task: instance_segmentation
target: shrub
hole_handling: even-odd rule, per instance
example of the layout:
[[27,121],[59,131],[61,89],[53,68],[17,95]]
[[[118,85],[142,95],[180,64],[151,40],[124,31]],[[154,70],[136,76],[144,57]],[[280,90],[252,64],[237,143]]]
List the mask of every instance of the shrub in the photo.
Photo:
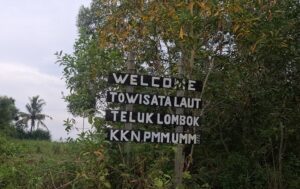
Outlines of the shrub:
[[20,129],[16,131],[18,132],[17,133],[16,138],[21,139],[39,140],[51,140],[51,135],[49,131],[47,131],[39,129],[35,130],[31,132],[28,132],[21,129]]

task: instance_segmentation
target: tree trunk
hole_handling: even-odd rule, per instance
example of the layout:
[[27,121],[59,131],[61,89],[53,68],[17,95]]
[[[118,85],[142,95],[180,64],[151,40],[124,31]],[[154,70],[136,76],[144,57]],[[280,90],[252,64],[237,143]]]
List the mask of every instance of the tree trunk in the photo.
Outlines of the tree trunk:
[[35,120],[33,119],[31,119],[31,126],[30,133],[32,133],[33,129],[33,128],[35,125]]

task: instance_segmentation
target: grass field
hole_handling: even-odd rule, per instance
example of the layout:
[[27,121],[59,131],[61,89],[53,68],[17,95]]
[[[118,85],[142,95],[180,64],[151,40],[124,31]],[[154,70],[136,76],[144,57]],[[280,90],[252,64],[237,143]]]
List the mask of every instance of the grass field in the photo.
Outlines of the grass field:
[[107,179],[108,172],[105,166],[104,160],[103,149],[97,140],[91,140],[87,139],[65,142],[57,142],[33,140],[18,140],[0,136],[0,189],[4,188],[7,189],[48,189],[53,188],[57,189],[68,188],[111,188],[111,184]]
[[75,148],[73,148],[71,143],[65,143],[45,141],[18,140],[1,137],[0,140],[0,188],[55,188],[60,187],[64,184],[70,182],[69,178],[76,178],[76,173],[72,171],[71,166],[75,167],[76,161]]

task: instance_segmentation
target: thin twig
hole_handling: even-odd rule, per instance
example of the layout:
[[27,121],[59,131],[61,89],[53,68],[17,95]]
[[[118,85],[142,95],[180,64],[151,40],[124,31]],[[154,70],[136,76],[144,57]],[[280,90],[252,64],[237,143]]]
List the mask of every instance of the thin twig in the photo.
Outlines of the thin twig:
[[[214,63],[214,59],[213,57],[211,58],[210,59],[208,71],[206,75],[205,79],[203,83],[202,90],[200,96],[200,98],[201,100],[205,91],[205,89],[207,85],[208,79],[210,75],[212,70],[213,70]],[[196,145],[192,144],[191,149],[191,151],[189,155],[188,154],[187,163],[187,168],[189,167],[192,162],[192,157],[194,152],[194,148],[195,146]],[[202,116],[204,112],[204,109],[208,106],[209,102],[205,107],[205,108],[203,107],[200,114]],[[196,130],[195,126],[193,129],[194,133]]]
[[57,189],[57,186],[56,188],[53,178],[51,170],[50,172],[50,176],[52,184],[54,188],[55,189]]
[[64,184],[57,188],[55,189],[59,189],[64,188],[68,186],[78,179],[79,178],[75,178],[75,179]]
[[125,166],[125,161],[122,150],[120,144],[118,144],[118,146],[122,160],[122,161]]

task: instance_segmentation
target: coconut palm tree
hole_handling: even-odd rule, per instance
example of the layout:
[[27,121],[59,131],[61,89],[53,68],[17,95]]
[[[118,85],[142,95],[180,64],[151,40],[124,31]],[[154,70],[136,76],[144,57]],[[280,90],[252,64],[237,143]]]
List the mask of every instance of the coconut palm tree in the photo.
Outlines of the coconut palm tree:
[[28,126],[28,122],[30,122],[30,132],[37,126],[38,129],[40,124],[41,125],[47,129],[48,131],[48,129],[44,122],[45,118],[53,119],[51,117],[45,114],[42,114],[43,106],[46,104],[44,100],[39,98],[38,94],[37,96],[32,96],[34,97],[30,98],[29,99],[30,102],[26,104],[26,111],[27,109],[28,113],[23,112],[19,112],[19,115],[20,119],[18,122],[25,125],[27,128]]

